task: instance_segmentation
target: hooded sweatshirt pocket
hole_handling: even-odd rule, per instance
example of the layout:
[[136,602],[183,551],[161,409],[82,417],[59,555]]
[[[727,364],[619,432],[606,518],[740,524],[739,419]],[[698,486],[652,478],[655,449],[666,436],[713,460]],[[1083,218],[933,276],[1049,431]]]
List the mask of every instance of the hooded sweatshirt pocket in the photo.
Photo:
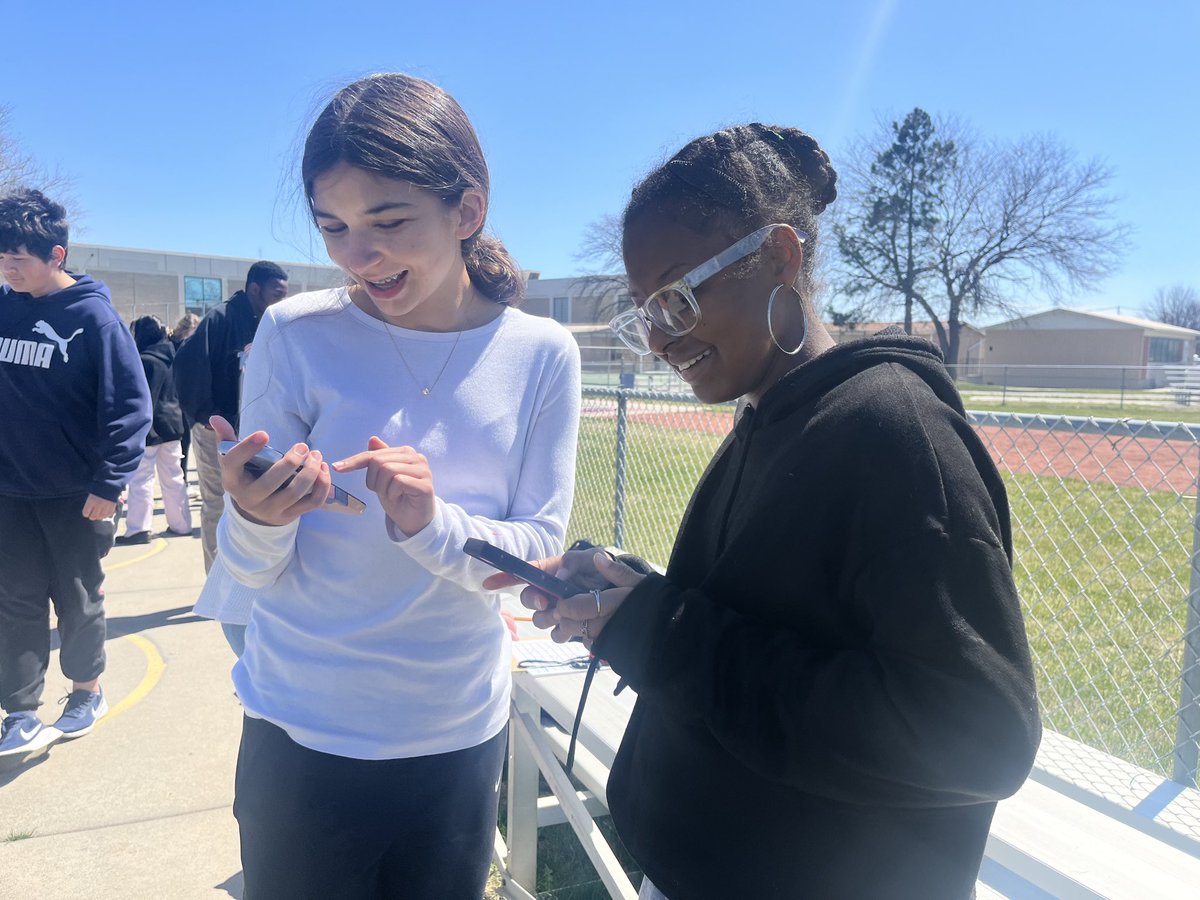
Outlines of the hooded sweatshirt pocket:
[[74,445],[61,425],[50,420],[27,419],[9,419],[0,430],[0,459],[5,462],[0,468],[0,493],[28,497],[54,497],[85,491],[93,476],[93,463],[84,450]]

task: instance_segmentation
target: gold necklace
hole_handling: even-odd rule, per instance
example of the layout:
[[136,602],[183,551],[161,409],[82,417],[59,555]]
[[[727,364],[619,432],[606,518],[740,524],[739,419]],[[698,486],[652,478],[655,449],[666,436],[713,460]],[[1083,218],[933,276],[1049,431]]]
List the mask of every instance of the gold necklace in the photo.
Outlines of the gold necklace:
[[440,380],[453,356],[461,338],[463,330],[458,331],[451,349],[432,383],[422,386],[421,382],[414,371],[401,352],[392,334],[388,323],[384,322],[385,330],[394,349],[406,369],[419,389],[422,396],[430,396]]

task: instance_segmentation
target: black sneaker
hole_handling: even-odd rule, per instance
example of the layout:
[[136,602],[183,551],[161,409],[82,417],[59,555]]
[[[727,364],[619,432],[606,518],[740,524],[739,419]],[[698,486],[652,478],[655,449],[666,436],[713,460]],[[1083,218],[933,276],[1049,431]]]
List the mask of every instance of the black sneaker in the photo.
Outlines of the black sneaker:
[[123,546],[128,545],[135,545],[148,544],[151,540],[151,536],[149,531],[140,531],[131,534],[127,533],[115,539],[115,544]]

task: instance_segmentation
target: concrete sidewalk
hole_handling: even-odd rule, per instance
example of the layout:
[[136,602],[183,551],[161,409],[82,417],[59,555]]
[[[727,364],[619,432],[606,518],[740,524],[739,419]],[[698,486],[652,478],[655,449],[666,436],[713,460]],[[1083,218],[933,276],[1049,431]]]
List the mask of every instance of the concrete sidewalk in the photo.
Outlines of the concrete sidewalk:
[[[232,815],[233,779],[242,715],[228,675],[234,659],[217,624],[190,615],[204,578],[199,528],[192,537],[157,538],[149,545],[114,548],[105,561],[108,626],[108,669],[101,679],[111,711],[88,737],[56,744],[16,768],[0,769],[0,869],[4,896],[50,898],[241,898],[242,884],[236,823]],[[57,652],[53,653],[40,715],[48,724],[59,716],[58,699],[69,693],[70,683],[58,670]],[[164,531],[166,524],[161,512],[154,518],[152,533]]]

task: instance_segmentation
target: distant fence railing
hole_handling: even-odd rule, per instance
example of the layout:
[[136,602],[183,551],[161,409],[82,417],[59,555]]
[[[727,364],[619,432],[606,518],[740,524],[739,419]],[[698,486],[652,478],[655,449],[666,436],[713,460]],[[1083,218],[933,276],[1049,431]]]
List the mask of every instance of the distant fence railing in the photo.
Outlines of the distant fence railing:
[[[1200,511],[1197,507],[1200,427],[1160,422],[979,412],[969,417],[1006,479],[1012,511],[1016,574],[1035,662],[1044,721],[1049,729],[1186,784],[1195,784],[1200,721]],[[691,491],[733,421],[734,405],[703,405],[690,395],[618,388],[585,388],[575,506],[568,537],[609,541],[664,564]]]
[[[949,367],[966,398],[979,398],[981,406],[1005,406],[1049,400],[1080,406],[1146,407],[1163,409],[1200,404],[1200,365],[1152,365],[1130,366],[1096,365],[1037,365],[971,364]],[[679,385],[677,377],[668,365],[653,357],[637,358],[617,348],[590,343],[581,345],[586,385],[597,387],[618,387],[670,391]]]
[[1166,387],[1171,383],[1172,373],[1181,366],[1160,364],[1126,365],[1030,364],[975,363],[948,367],[960,383],[999,387],[1034,387],[1064,389],[1142,390]]

